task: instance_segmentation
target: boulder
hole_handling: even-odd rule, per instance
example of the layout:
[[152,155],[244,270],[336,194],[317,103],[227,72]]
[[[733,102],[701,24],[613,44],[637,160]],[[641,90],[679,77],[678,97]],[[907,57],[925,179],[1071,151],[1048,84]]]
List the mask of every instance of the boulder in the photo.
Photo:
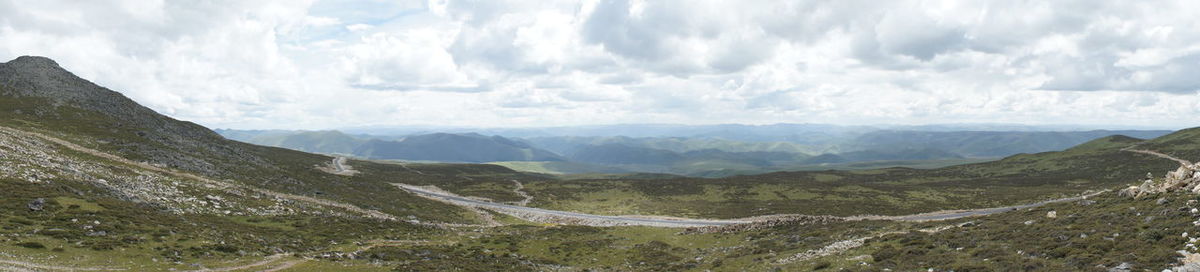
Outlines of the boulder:
[[36,198],[27,204],[27,207],[32,211],[41,211],[44,209],[45,203],[45,199],[43,198]]

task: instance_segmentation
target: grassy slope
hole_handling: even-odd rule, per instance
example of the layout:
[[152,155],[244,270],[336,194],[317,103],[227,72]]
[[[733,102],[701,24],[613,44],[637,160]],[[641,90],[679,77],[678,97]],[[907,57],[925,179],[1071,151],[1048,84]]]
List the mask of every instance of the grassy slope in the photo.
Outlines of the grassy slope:
[[1194,162],[1200,161],[1200,128],[1186,129],[1148,141],[1137,148],[1141,149],[1148,149],[1160,152]]
[[[350,177],[327,174],[318,170],[314,166],[328,163],[330,157],[278,148],[259,146],[221,139],[214,139],[207,143],[212,152],[163,145],[138,135],[142,130],[100,114],[67,106],[50,107],[42,100],[35,98],[0,97],[0,118],[0,125],[38,132],[72,141],[81,145],[116,154],[135,161],[149,160],[146,151],[178,153],[182,157],[199,161],[217,170],[208,177],[219,179],[228,179],[254,186],[287,193],[331,199],[402,216],[412,215],[427,221],[456,222],[470,222],[471,214],[457,207],[423,199],[395,188],[388,183],[418,179],[430,180],[438,177],[420,176],[400,167],[359,161],[351,162],[354,167],[370,170],[368,174]],[[224,150],[233,150],[244,157],[229,157]],[[44,112],[38,116],[29,113]]]
[[1135,144],[1140,140],[1124,137],[1107,137],[1065,151],[1018,155],[997,161],[932,169],[895,168],[854,171],[785,172],[714,179],[626,180],[582,180],[531,182],[525,185],[535,199],[532,205],[540,207],[607,214],[634,214],[729,218],[784,213],[848,215],[863,214],[903,214],[948,209],[959,209],[1001,206],[1078,193],[1090,189],[1101,189],[1129,183],[1149,172],[1159,173],[1176,167],[1172,162],[1145,155],[1118,151],[1127,146]]
[[[1090,207],[1069,203],[979,219],[974,226],[931,234],[912,233],[870,240],[865,247],[826,258],[780,266],[771,261],[838,241],[885,231],[910,230],[940,225],[865,221],[814,225],[785,225],[762,230],[723,234],[684,234],[674,229],[561,227],[528,224],[469,232],[439,231],[396,222],[319,216],[258,216],[174,215],[154,206],[127,201],[85,180],[57,179],[47,185],[0,178],[0,251],[5,255],[33,256],[56,263],[129,267],[145,270],[194,268],[192,262],[210,266],[243,259],[242,254],[263,256],[277,251],[351,251],[362,247],[355,243],[375,239],[423,240],[437,243],[375,247],[361,254],[362,260],[308,261],[297,268],[315,271],[363,269],[440,270],[451,267],[466,271],[524,271],[562,266],[608,268],[618,270],[807,270],[828,264],[855,269],[886,267],[904,271],[930,267],[989,270],[1082,270],[1129,261],[1139,268],[1157,269],[1173,260],[1173,251],[1183,243],[1178,234],[1192,219],[1178,209],[1194,196],[1172,195],[1164,207],[1149,200],[1118,199],[1109,195]],[[686,204],[713,211],[686,210],[696,214],[772,213],[776,210],[821,210],[833,213],[878,209],[896,211],[930,207],[882,206],[880,202],[950,207],[958,203],[1010,202],[1133,181],[1146,172],[1174,168],[1173,162],[1115,150],[1137,141],[1123,138],[1107,138],[1064,152],[1015,156],[1002,161],[932,170],[892,169],[872,171],[797,172],[718,179],[674,179],[657,182],[620,180],[553,181],[492,166],[382,164],[356,161],[351,165],[365,173],[355,177],[332,176],[312,169],[329,157],[220,141],[209,142],[214,149],[234,149],[252,156],[233,158],[219,151],[192,150],[145,140],[128,124],[69,107],[50,107],[34,98],[0,98],[0,125],[42,132],[136,160],[154,159],[148,150],[173,152],[211,164],[216,177],[291,193],[342,200],[362,206],[429,220],[471,218],[460,209],[398,193],[387,182],[434,184],[462,192],[510,201],[511,179],[522,179],[534,193],[560,192],[564,196],[586,196],[586,190],[605,195],[593,202],[540,194],[552,203],[614,203],[654,212],[688,208],[668,205],[672,200],[705,197]],[[1151,141],[1170,154],[1187,154],[1189,137],[1179,136]],[[49,198],[45,211],[35,212],[24,207],[31,198]],[[868,253],[866,268],[846,258]],[[108,233],[102,236],[87,236],[83,224]],[[63,154],[101,163],[105,161],[63,150]],[[1058,210],[1058,220],[1045,220],[1046,210]],[[619,200],[646,201],[640,207]]]
[[[973,271],[1013,271],[1017,270],[1068,271],[1104,270],[1127,262],[1136,270],[1160,271],[1181,257],[1176,251],[1184,248],[1187,241],[1181,234],[1195,229],[1191,222],[1196,216],[1188,213],[1186,201],[1197,199],[1194,195],[1174,194],[1165,196],[1168,204],[1158,205],[1154,199],[1135,200],[1116,196],[1112,193],[1094,199],[1095,204],[1085,206],[1078,203],[1063,203],[1023,211],[1001,214],[984,218],[959,220],[953,223],[972,221],[974,225],[931,234],[916,232],[870,240],[863,249],[856,252],[826,259],[833,262],[854,254],[869,254],[872,267],[904,271],[921,270],[932,267],[938,270]],[[842,265],[860,268],[864,266],[842,261]],[[1057,218],[1046,217],[1048,211],[1056,211]]]

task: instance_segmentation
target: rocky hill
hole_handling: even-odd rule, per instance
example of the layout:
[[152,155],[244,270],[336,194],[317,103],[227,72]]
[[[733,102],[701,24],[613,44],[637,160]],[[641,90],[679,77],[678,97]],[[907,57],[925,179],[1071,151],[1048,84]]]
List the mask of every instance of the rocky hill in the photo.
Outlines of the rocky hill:
[[[178,195],[161,195],[152,192],[167,192],[174,189],[160,188],[167,179],[137,174],[147,171],[199,183],[195,185],[222,188],[241,188],[233,190],[251,195],[227,195],[221,199],[239,199],[258,193],[285,195],[296,199],[307,198],[336,201],[340,210],[364,208],[396,218],[410,217],[424,221],[466,223],[473,219],[467,211],[414,196],[394,188],[390,183],[415,179],[431,182],[457,178],[452,175],[434,174],[444,170],[431,170],[418,174],[410,167],[355,161],[349,162],[357,169],[371,169],[370,173],[353,176],[330,175],[317,168],[330,163],[331,157],[277,148],[257,146],[229,140],[201,126],[161,115],[113,91],[96,85],[72,74],[49,59],[40,57],[21,57],[0,65],[0,126],[8,132],[9,141],[28,143],[24,145],[11,144],[13,154],[24,154],[38,150],[58,153],[24,156],[9,156],[7,176],[49,181],[46,177],[75,177],[72,181],[90,183],[102,179],[109,183],[114,197],[159,205],[170,210],[191,209],[170,203],[180,198],[203,199],[209,194],[184,190]],[[121,169],[112,175],[102,174],[76,173],[78,169],[105,169],[101,166],[55,167],[41,165],[34,158],[76,158],[82,161],[95,161]],[[463,166],[463,169],[480,168],[485,174],[512,175],[511,171],[497,167]],[[82,157],[69,155],[82,152]]]

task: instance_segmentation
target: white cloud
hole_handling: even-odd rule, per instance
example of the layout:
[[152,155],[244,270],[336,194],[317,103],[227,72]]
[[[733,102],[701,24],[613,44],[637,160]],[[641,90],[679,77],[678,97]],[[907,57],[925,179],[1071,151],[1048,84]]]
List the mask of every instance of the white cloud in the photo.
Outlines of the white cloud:
[[0,0],[0,59],[32,54],[52,57],[71,70],[169,115],[218,127],[265,128],[317,128],[377,124],[422,124],[506,126],[665,122],[694,123],[856,122],[865,123],[1007,122],[1195,126],[1200,109],[1200,77],[1191,75],[1200,68],[1200,24],[1189,11],[1199,7],[1188,1],[1113,2],[1007,2],[969,3],[954,1],[640,1],[606,0],[556,1],[473,1],[461,0],[397,1],[356,0],[290,1],[121,1],[114,3],[59,1],[17,2]]

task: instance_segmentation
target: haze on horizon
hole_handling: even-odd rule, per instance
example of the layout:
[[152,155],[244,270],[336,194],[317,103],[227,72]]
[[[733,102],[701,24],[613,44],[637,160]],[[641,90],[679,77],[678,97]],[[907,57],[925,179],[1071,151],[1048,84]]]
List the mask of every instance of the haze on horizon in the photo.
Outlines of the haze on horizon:
[[725,124],[817,123],[854,125],[975,123],[1109,127],[1179,128],[1200,126],[1200,23],[1193,14],[1200,4],[1192,1],[1083,2],[1002,1],[968,4],[956,1],[554,1],[380,1],[358,0],[314,1],[0,1],[0,62],[28,54],[50,57],[69,70],[168,115],[215,128],[262,129],[319,129],[380,126],[532,127],[640,123],[679,124]]

